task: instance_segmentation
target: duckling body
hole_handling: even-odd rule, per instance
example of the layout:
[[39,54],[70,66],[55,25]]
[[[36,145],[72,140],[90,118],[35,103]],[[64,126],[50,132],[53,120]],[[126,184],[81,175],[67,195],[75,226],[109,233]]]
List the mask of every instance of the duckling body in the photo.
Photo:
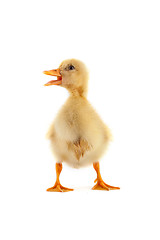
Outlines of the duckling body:
[[105,150],[109,142],[110,138],[110,134],[109,130],[102,121],[96,112],[86,98],[82,96],[77,96],[71,95],[66,102],[59,112],[55,120],[51,126],[48,132],[47,136],[51,142],[51,148],[53,152],[56,157],[57,162],[65,162],[71,166],[77,168],[89,165],[97,161],[101,157]]
[[59,112],[57,116],[51,125],[47,134],[47,136],[51,144],[51,149],[56,159],[56,181],[54,186],[47,189],[47,191],[56,192],[72,191],[74,189],[63,187],[60,183],[59,177],[62,170],[63,161],[72,167],[79,168],[92,164],[97,174],[96,185],[91,189],[96,190],[112,190],[119,189],[119,187],[110,186],[103,181],[100,173],[99,160],[106,149],[110,140],[111,135],[109,129],[103,122],[86,98],[88,79],[88,72],[85,66],[81,61],[74,59],[70,59],[62,62],[58,69],[43,72],[46,74],[53,76],[57,76],[57,80],[53,80],[44,85],[46,86],[55,85],[59,85],[66,88],[69,91],[70,95],[68,99]]

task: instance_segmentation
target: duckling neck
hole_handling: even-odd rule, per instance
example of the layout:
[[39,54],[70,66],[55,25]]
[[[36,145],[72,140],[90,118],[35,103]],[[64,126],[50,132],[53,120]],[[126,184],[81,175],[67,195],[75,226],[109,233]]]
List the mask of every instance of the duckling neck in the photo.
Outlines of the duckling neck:
[[68,90],[71,96],[81,97],[85,97],[86,99],[87,93],[87,92],[84,88],[80,87],[76,88],[69,88]]

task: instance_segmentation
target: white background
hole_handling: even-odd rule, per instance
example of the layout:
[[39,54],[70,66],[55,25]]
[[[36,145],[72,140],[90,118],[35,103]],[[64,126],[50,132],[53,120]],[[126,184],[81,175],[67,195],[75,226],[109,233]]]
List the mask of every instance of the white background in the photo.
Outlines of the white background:
[[[0,213],[1,239],[28,239],[103,239],[115,240],[120,239],[160,239],[159,226],[160,203],[159,190],[160,178],[159,173],[160,151],[159,147],[160,125],[159,107],[160,97],[159,91],[160,71],[160,12],[159,1],[144,1],[140,0],[128,1],[86,1],[57,1],[38,1],[34,0],[22,1],[9,1],[5,0],[0,7],[1,36],[0,53],[1,60],[0,65],[0,107],[1,118],[0,133],[1,143],[0,172],[1,196]],[[103,119],[111,129],[114,137],[109,149],[101,161],[101,172],[104,179],[108,184],[121,187],[121,191],[91,191],[96,175],[92,167],[77,170],[64,166],[61,176],[61,181],[64,186],[76,188],[75,192],[63,193],[50,193],[45,190],[54,184],[55,178],[54,158],[51,153],[45,135],[50,124],[58,111],[67,98],[68,94],[66,90],[57,86],[47,87],[42,85],[52,79],[42,74],[43,70],[57,68],[61,61],[68,58],[77,58],[85,62],[90,71],[89,93],[88,98]]]

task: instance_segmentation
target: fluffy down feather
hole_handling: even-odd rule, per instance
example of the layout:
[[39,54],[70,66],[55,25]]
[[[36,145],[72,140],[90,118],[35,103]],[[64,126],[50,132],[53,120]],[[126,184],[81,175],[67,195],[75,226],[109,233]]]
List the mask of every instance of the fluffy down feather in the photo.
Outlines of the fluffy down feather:
[[98,161],[106,149],[111,138],[111,134],[108,128],[102,121],[96,112],[90,104],[85,97],[71,95],[58,114],[56,118],[52,124],[47,134],[47,138],[51,140],[51,147],[52,151],[56,157],[57,162],[65,162],[72,166],[77,168],[79,167],[86,166],[94,162]]

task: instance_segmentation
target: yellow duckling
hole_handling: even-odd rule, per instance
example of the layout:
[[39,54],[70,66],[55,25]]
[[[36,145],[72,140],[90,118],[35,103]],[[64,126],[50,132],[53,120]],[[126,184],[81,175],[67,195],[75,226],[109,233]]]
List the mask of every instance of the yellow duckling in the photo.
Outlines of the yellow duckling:
[[57,80],[53,80],[45,84],[45,86],[56,85],[64,87],[69,91],[70,95],[68,99],[59,112],[56,118],[48,131],[47,136],[50,141],[52,150],[56,158],[56,176],[57,174],[55,185],[46,191],[56,191],[60,192],[71,191],[74,189],[63,187],[60,183],[59,177],[62,170],[62,163],[64,162],[68,164],[72,167],[78,168],[92,164],[97,174],[96,185],[91,189],[96,190],[110,190],[121,189],[118,187],[114,187],[107,184],[103,181],[100,173],[99,160],[106,149],[110,140],[110,131],[100,118],[86,98],[88,81],[88,72],[85,65],[81,61],[74,59],[70,59],[62,62],[57,70],[44,71],[45,74],[53,76],[57,76]]

